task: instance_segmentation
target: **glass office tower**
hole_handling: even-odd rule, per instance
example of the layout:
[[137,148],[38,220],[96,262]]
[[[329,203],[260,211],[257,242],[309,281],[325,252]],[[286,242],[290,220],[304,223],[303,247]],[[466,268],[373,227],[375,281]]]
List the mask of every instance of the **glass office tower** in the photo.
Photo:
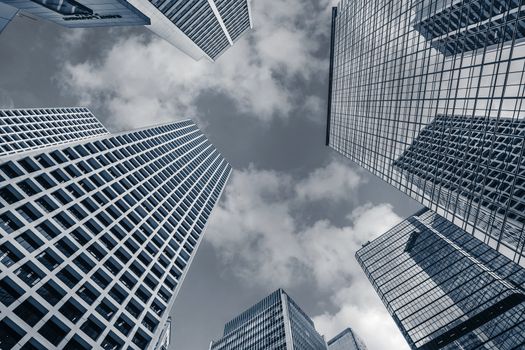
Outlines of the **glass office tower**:
[[313,322],[283,290],[279,289],[245,311],[225,325],[223,337],[219,340],[211,343],[210,350],[265,350],[269,349],[280,350],[326,350],[326,344],[323,338],[315,329]]
[[359,337],[355,333],[351,328],[347,328],[340,333],[328,342],[328,350],[365,350],[367,349],[365,345]]
[[211,61],[215,60],[246,32],[253,28],[250,0],[95,0],[0,0],[0,32],[19,10],[34,16],[71,28],[79,28],[109,26],[123,26],[144,25],[153,32],[163,38],[188,55],[195,59],[207,58]]
[[523,349],[525,345],[525,269],[432,211],[425,209],[415,214],[375,240],[366,244],[355,254],[358,261],[412,349]]
[[327,145],[373,173],[525,267],[524,251],[525,241],[525,164],[523,155],[525,128],[525,27],[524,12],[519,1],[499,1],[485,0],[461,1],[443,0],[389,1],[342,0],[333,13],[330,83],[328,114]]
[[[84,108],[63,109],[1,110],[0,120],[12,126],[12,138],[26,131],[13,127],[13,120],[27,126],[31,122],[43,122],[35,127],[42,136],[43,148],[0,157],[0,330],[0,349],[151,349],[158,341],[182,282],[200,242],[208,219],[223,190],[231,170],[230,166],[190,120],[108,135],[104,129],[96,128],[98,134],[82,140],[82,132],[61,145],[51,145],[47,137],[55,133],[59,143],[64,131],[47,123],[50,114],[64,117],[65,128],[71,127],[73,121],[93,132],[94,126],[85,126],[92,115]],[[34,118],[22,123],[21,118]]]

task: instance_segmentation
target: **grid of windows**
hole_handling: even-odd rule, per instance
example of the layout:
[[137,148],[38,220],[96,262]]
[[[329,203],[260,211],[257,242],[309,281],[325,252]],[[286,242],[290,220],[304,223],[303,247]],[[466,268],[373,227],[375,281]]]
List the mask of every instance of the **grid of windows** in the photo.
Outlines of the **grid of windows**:
[[365,350],[367,349],[365,345],[360,338],[356,335],[352,329],[348,328],[340,333],[329,341],[328,342],[328,350]]
[[245,32],[251,28],[250,16],[250,12],[248,0],[215,0],[216,5],[232,40],[235,41]]
[[525,269],[435,213],[425,209],[406,220],[359,250],[355,256],[410,345],[414,349],[516,349],[525,347]]
[[190,120],[135,131],[105,136],[95,140],[57,147],[42,153],[34,152],[3,158],[0,165],[0,274],[0,334],[6,331],[17,335],[13,344],[40,344],[36,348],[90,349],[148,349],[157,342],[183,278],[201,239],[207,220],[225,185],[231,170],[230,166]]
[[108,135],[107,129],[95,118],[87,108],[52,108],[50,109],[8,109],[0,110],[0,157],[4,156],[36,149],[41,149],[47,146],[53,146]]
[[69,28],[81,28],[111,26],[129,26],[146,25],[150,24],[149,19],[125,0],[18,0],[1,0],[1,2],[20,10],[23,12]]
[[[489,0],[455,1],[450,0],[356,1],[341,0],[334,16],[328,138],[329,146],[344,155],[519,263],[525,266],[524,251],[523,201],[522,184],[524,175],[522,158],[523,140],[522,120],[525,116],[525,46],[523,26],[525,14],[522,1],[495,1]],[[449,172],[451,177],[442,179],[430,171],[431,167]],[[424,170],[406,165],[416,160],[426,164],[435,163]],[[428,134],[439,129],[439,137],[429,138]],[[459,193],[453,184],[461,184],[463,193]],[[424,145],[433,151],[421,152]]]
[[[430,198],[449,211],[454,212],[491,234],[503,232],[500,250],[508,250],[507,255],[517,260],[513,247],[522,252],[524,241],[523,226],[525,222],[525,172],[525,163],[522,159],[523,139],[525,132],[525,123],[521,120],[481,118],[438,116],[432,123],[425,127],[414,141],[394,163],[395,169],[399,171],[407,182],[414,185],[414,189],[419,188],[422,196]],[[495,138],[485,138],[486,133]],[[500,237],[491,237],[496,242]]]
[[279,289],[248,309],[225,325],[223,338],[211,343],[210,350],[285,350],[289,349],[306,350],[326,350],[326,345],[323,339],[316,331],[312,321],[283,290]]
[[[237,38],[250,27],[250,21],[247,0],[223,0],[218,3],[219,15],[214,12],[214,2],[206,0],[149,0],[157,9],[173,23],[198,46],[213,60],[230,47],[229,35],[233,38],[233,34]],[[226,28],[227,32],[222,29],[221,22],[222,20]]]

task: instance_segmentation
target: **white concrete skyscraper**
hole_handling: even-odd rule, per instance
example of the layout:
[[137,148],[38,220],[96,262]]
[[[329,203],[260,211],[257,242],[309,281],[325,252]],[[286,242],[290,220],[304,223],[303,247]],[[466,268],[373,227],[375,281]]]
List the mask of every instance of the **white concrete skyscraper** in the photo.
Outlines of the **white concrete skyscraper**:
[[18,11],[71,28],[79,28],[117,26],[138,26],[143,25],[188,55],[197,60],[204,57],[212,61],[216,59],[239,39],[242,34],[253,28],[251,13],[250,0],[113,0],[0,0],[0,33]]
[[0,125],[3,151],[0,162],[0,349],[152,349],[158,342],[181,284],[200,243],[207,221],[224,188],[232,168],[191,121],[181,121],[123,133],[111,134],[84,108],[0,110]]

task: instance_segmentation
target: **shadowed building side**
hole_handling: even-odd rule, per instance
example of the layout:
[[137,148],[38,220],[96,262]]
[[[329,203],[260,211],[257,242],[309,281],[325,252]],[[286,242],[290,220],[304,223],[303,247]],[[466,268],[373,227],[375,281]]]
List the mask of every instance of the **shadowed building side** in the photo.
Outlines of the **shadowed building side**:
[[525,346],[525,269],[438,215],[426,209],[409,218],[375,240],[367,244],[357,252],[356,258],[412,349],[430,350],[439,349],[517,349]]

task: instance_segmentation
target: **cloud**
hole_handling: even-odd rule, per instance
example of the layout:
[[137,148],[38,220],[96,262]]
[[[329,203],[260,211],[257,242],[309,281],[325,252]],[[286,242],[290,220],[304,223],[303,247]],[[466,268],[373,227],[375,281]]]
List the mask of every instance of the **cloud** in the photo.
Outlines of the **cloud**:
[[7,90],[3,89],[0,88],[0,108],[10,109],[14,108],[14,102],[11,96]]
[[[319,113],[320,98],[304,91],[306,87],[326,78],[328,64],[325,53],[317,54],[329,34],[329,2],[308,0],[256,0],[252,5],[255,30],[247,34],[214,63],[204,60],[194,61],[163,40],[153,35],[141,34],[134,32],[118,31],[120,39],[110,45],[101,45],[99,57],[91,57],[79,62],[65,61],[65,68],[59,78],[64,92],[76,96],[81,104],[93,106],[104,110],[113,118],[108,122],[121,128],[138,127],[146,124],[190,117],[199,118],[199,97],[209,93],[224,95],[231,100],[239,111],[264,122],[269,122],[276,118],[287,118],[295,108],[311,108],[313,113]],[[85,31],[68,34],[62,45],[78,46],[76,37],[87,35]]]
[[[215,210],[206,238],[213,246],[220,257],[244,283],[260,286],[271,285],[289,288],[308,284],[316,287],[336,311],[332,313],[326,312],[314,318],[320,331],[329,338],[350,325],[366,339],[370,349],[406,349],[406,344],[354,258],[355,251],[365,242],[383,233],[400,221],[389,204],[366,204],[353,209],[347,214],[345,225],[338,226],[320,217],[310,225],[304,225],[295,213],[314,202],[337,201],[342,205],[348,205],[364,181],[362,177],[350,167],[335,160],[323,167],[315,170],[300,180],[283,173],[258,169],[251,167],[234,173],[221,202]],[[376,334],[383,334],[379,339],[374,339]]]
[[340,290],[332,299],[332,303],[339,306],[339,310],[335,314],[327,313],[314,317],[314,322],[318,330],[325,334],[326,338],[329,339],[337,334],[342,330],[350,326],[364,342],[369,350],[383,350],[387,349],[402,350],[410,350],[408,345],[395,324],[393,320],[387,313],[385,308],[369,283],[363,279],[359,279],[354,281],[350,287]]
[[338,162],[332,162],[326,167],[317,169],[311,173],[308,177],[300,181],[296,186],[297,197],[302,200],[318,200],[327,199],[333,201],[338,201],[347,199],[364,180],[358,173],[345,164]]

